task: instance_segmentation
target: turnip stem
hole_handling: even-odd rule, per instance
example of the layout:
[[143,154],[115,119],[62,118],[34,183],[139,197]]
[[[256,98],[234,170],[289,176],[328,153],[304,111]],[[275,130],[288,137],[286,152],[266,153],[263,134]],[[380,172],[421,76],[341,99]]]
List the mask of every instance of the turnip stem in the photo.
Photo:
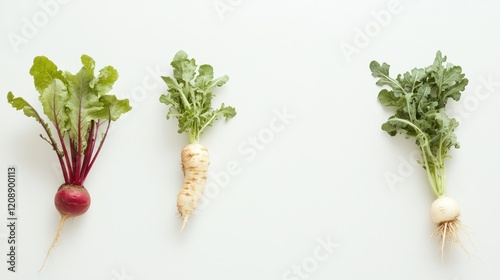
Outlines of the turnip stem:
[[198,137],[192,133],[188,133],[188,144],[195,144],[199,142],[199,137]]

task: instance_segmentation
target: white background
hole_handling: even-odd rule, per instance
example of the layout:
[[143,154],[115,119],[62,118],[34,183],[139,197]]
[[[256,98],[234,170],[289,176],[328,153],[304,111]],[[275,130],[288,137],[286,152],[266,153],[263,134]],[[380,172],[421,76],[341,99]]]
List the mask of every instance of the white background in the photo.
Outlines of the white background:
[[[4,97],[0,103],[2,188],[0,207],[1,224],[6,223],[6,167],[12,164],[18,167],[18,273],[7,272],[5,258],[7,227],[0,226],[0,279],[103,279],[107,280],[184,279],[329,279],[440,280],[499,279],[500,211],[498,184],[500,111],[498,58],[500,23],[498,1],[325,1],[202,0],[140,1],[61,1],[46,12],[37,1],[4,1],[0,2],[0,91],[4,96],[10,90],[40,107],[29,70],[36,55],[46,55],[63,70],[79,71],[81,53],[94,57],[98,69],[111,64],[121,73],[112,93],[130,100],[135,109],[115,124],[96,163],[85,184],[92,196],[91,209],[83,216],[68,222],[43,271],[38,272],[58,225],[59,216],[53,205],[53,196],[62,179],[52,166],[58,162],[49,146],[36,135],[43,132],[39,124],[12,109]],[[449,113],[462,122],[456,132],[461,145],[448,161],[448,193],[460,203],[472,242],[464,240],[472,255],[468,256],[458,246],[448,247],[442,263],[437,240],[429,238],[434,228],[428,216],[433,197],[423,171],[409,158],[416,148],[412,140],[389,136],[379,128],[391,113],[375,100],[379,90],[368,68],[370,60],[390,63],[392,74],[431,64],[438,49],[448,56],[449,61],[462,66],[470,82],[459,104],[451,104]],[[177,133],[176,119],[165,120],[167,108],[157,100],[168,88],[157,77],[171,74],[170,60],[180,48],[202,63],[213,64],[217,76],[228,74],[231,80],[217,91],[215,102],[235,106],[239,114],[229,122],[218,121],[201,139],[211,152],[210,201],[189,220],[186,230],[179,234],[181,222],[176,212],[176,195],[182,182],[179,153],[187,138]],[[215,177],[224,175],[227,163],[238,164],[237,175],[231,175],[225,187]],[[294,116],[277,129],[269,124],[282,111]],[[334,242],[333,250],[322,249],[320,240]],[[400,181],[390,185],[386,176],[397,175]],[[293,276],[292,267],[299,266],[303,274]],[[12,36],[24,37],[22,43],[11,43]],[[259,150],[249,143],[256,136]],[[350,55],[341,49],[347,45],[352,47]],[[36,25],[29,31],[28,22]]]

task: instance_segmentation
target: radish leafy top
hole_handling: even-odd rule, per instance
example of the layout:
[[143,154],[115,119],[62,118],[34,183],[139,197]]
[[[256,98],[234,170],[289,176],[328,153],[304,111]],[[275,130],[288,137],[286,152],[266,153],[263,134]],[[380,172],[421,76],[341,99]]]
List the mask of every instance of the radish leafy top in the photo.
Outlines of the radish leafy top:
[[422,164],[427,173],[430,184],[436,196],[444,196],[446,189],[446,184],[444,160],[452,147],[460,148],[454,130],[458,127],[458,122],[446,114],[445,108],[449,99],[458,101],[468,82],[460,66],[455,66],[449,63],[445,65],[446,59],[438,50],[433,64],[425,68],[416,68],[394,78],[389,77],[389,65],[385,63],[381,64],[375,61],[370,62],[370,67],[373,77],[378,78],[377,85],[386,86],[390,89],[383,89],[379,92],[378,99],[382,105],[396,108],[396,113],[392,116],[382,125],[382,129],[392,136],[402,133],[407,138],[416,138],[416,144],[420,147],[423,160]]
[[[93,59],[86,55],[82,55],[81,60],[83,67],[76,75],[59,70],[55,64],[46,57],[42,56],[35,57],[30,73],[34,79],[35,88],[39,93],[39,99],[42,104],[43,111],[53,125],[56,131],[56,137],[54,137],[48,124],[29,103],[20,97],[15,97],[10,91],[7,96],[8,101],[16,110],[22,110],[26,116],[35,118],[43,127],[46,133],[47,137],[40,136],[49,143],[57,154],[66,184],[83,185],[83,184],[101,149],[109,129],[111,121],[115,121],[123,114],[131,110],[128,99],[120,100],[113,95],[108,94],[118,77],[118,72],[111,66],[107,66],[100,70],[98,76],[94,76],[95,63]],[[99,140],[99,133],[100,129],[104,130]]]
[[214,79],[213,67],[207,64],[197,67],[195,59],[189,59],[187,54],[183,51],[178,51],[170,65],[174,68],[172,77],[162,77],[168,87],[168,94],[161,95],[160,102],[170,106],[167,116],[167,120],[172,116],[177,118],[179,123],[179,133],[186,132],[189,137],[189,143],[197,143],[201,134],[205,128],[212,125],[214,121],[223,116],[226,121],[235,116],[236,112],[234,108],[229,106],[221,105],[219,109],[212,109],[211,99],[214,97],[213,88],[223,86],[229,79],[227,75]]

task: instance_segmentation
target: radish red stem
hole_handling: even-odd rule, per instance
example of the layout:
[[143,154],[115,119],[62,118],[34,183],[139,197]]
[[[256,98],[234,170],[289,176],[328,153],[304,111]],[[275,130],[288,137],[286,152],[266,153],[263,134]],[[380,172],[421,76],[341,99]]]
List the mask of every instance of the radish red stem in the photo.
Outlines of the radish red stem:
[[92,167],[100,151],[107,136],[109,129],[111,121],[111,112],[108,120],[107,123],[106,131],[105,131],[102,139],[99,144],[98,148],[94,156],[91,161],[87,170],[87,174],[84,175],[85,178]]
[[78,134],[77,139],[78,143],[77,152],[77,156],[76,167],[74,168],[75,174],[75,178],[74,178],[77,185],[81,185],[81,183],[80,174],[82,162],[81,163],[82,157],[82,152],[83,146],[82,148],[83,143],[82,138],[82,107],[81,105],[83,97],[83,92],[80,92],[79,99],[80,103],[78,115]]
[[85,175],[88,168],[88,164],[92,155],[94,149],[94,145],[96,141],[95,135],[98,129],[95,128],[96,126],[94,121],[91,121],[89,131],[88,133],[89,137],[85,151],[82,165],[82,169],[80,173],[82,174],[82,185]]
[[61,156],[59,156],[61,161],[61,166],[65,181],[65,183],[69,183],[69,180],[68,173],[72,173],[72,168],[68,153],[62,136],[58,129],[58,134],[64,156],[64,161],[65,159],[66,165],[64,162]]
[[77,156],[76,167],[74,168],[75,172],[75,180],[77,183],[77,185],[79,180],[80,182],[80,174],[81,164],[82,144],[82,140],[81,129],[82,131],[81,122],[81,112],[80,110],[78,120],[79,118],[78,125],[78,141]]
[[[49,132],[48,128],[46,125],[41,119],[40,115],[35,111],[34,112],[35,116],[36,114],[36,119],[40,120],[39,122],[41,123],[50,141],[49,142],[52,146],[54,150],[55,150],[58,157],[59,162],[62,170],[65,181],[68,181],[69,177],[68,178],[68,173],[66,169],[61,155],[57,146],[56,142]],[[61,145],[64,145],[64,143],[61,143]]]
[[61,167],[64,179],[66,183],[69,181],[68,172],[64,163],[63,158],[59,155],[58,154],[58,159]]
[[75,169],[77,165],[76,163],[77,161],[77,156],[76,145],[74,140],[70,139],[70,147],[72,163],[73,168],[71,173],[70,174],[70,182],[71,184],[75,184]]
[[[71,174],[72,170],[72,167],[69,161],[69,158],[64,140],[63,141],[63,136],[61,133],[58,120],[57,121],[57,116],[55,110],[54,113],[54,125],[55,127],[62,147],[62,151],[64,155],[64,159],[66,160],[66,167],[63,162],[60,163],[65,180],[65,183],[68,183],[68,170]],[[60,159],[61,159],[61,155],[58,155]],[[55,108],[55,103],[54,106]]]
[[92,158],[95,149],[95,145],[97,141],[97,139],[99,128],[99,121],[96,122],[92,121],[92,127],[90,131],[89,132],[89,141],[85,155],[84,160],[83,166],[81,174],[82,174],[82,184],[83,182],[87,176],[90,170],[90,168],[89,164]]

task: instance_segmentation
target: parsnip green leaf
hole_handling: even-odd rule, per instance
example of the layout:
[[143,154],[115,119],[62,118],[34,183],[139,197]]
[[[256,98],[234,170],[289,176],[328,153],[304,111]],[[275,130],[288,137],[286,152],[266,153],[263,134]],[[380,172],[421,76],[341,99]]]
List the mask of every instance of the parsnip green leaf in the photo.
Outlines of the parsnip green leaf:
[[174,117],[178,119],[179,127],[178,133],[186,132],[188,134],[190,143],[197,143],[203,131],[221,117],[224,117],[226,121],[235,116],[236,112],[234,108],[223,104],[217,109],[212,109],[212,100],[214,96],[213,89],[222,86],[228,81],[229,77],[225,75],[214,79],[213,67],[206,64],[198,67],[194,58],[189,59],[187,54],[183,51],[178,51],[170,65],[174,68],[172,77],[162,77],[168,87],[168,94],[164,94],[160,97],[160,101],[170,107],[166,118]]

